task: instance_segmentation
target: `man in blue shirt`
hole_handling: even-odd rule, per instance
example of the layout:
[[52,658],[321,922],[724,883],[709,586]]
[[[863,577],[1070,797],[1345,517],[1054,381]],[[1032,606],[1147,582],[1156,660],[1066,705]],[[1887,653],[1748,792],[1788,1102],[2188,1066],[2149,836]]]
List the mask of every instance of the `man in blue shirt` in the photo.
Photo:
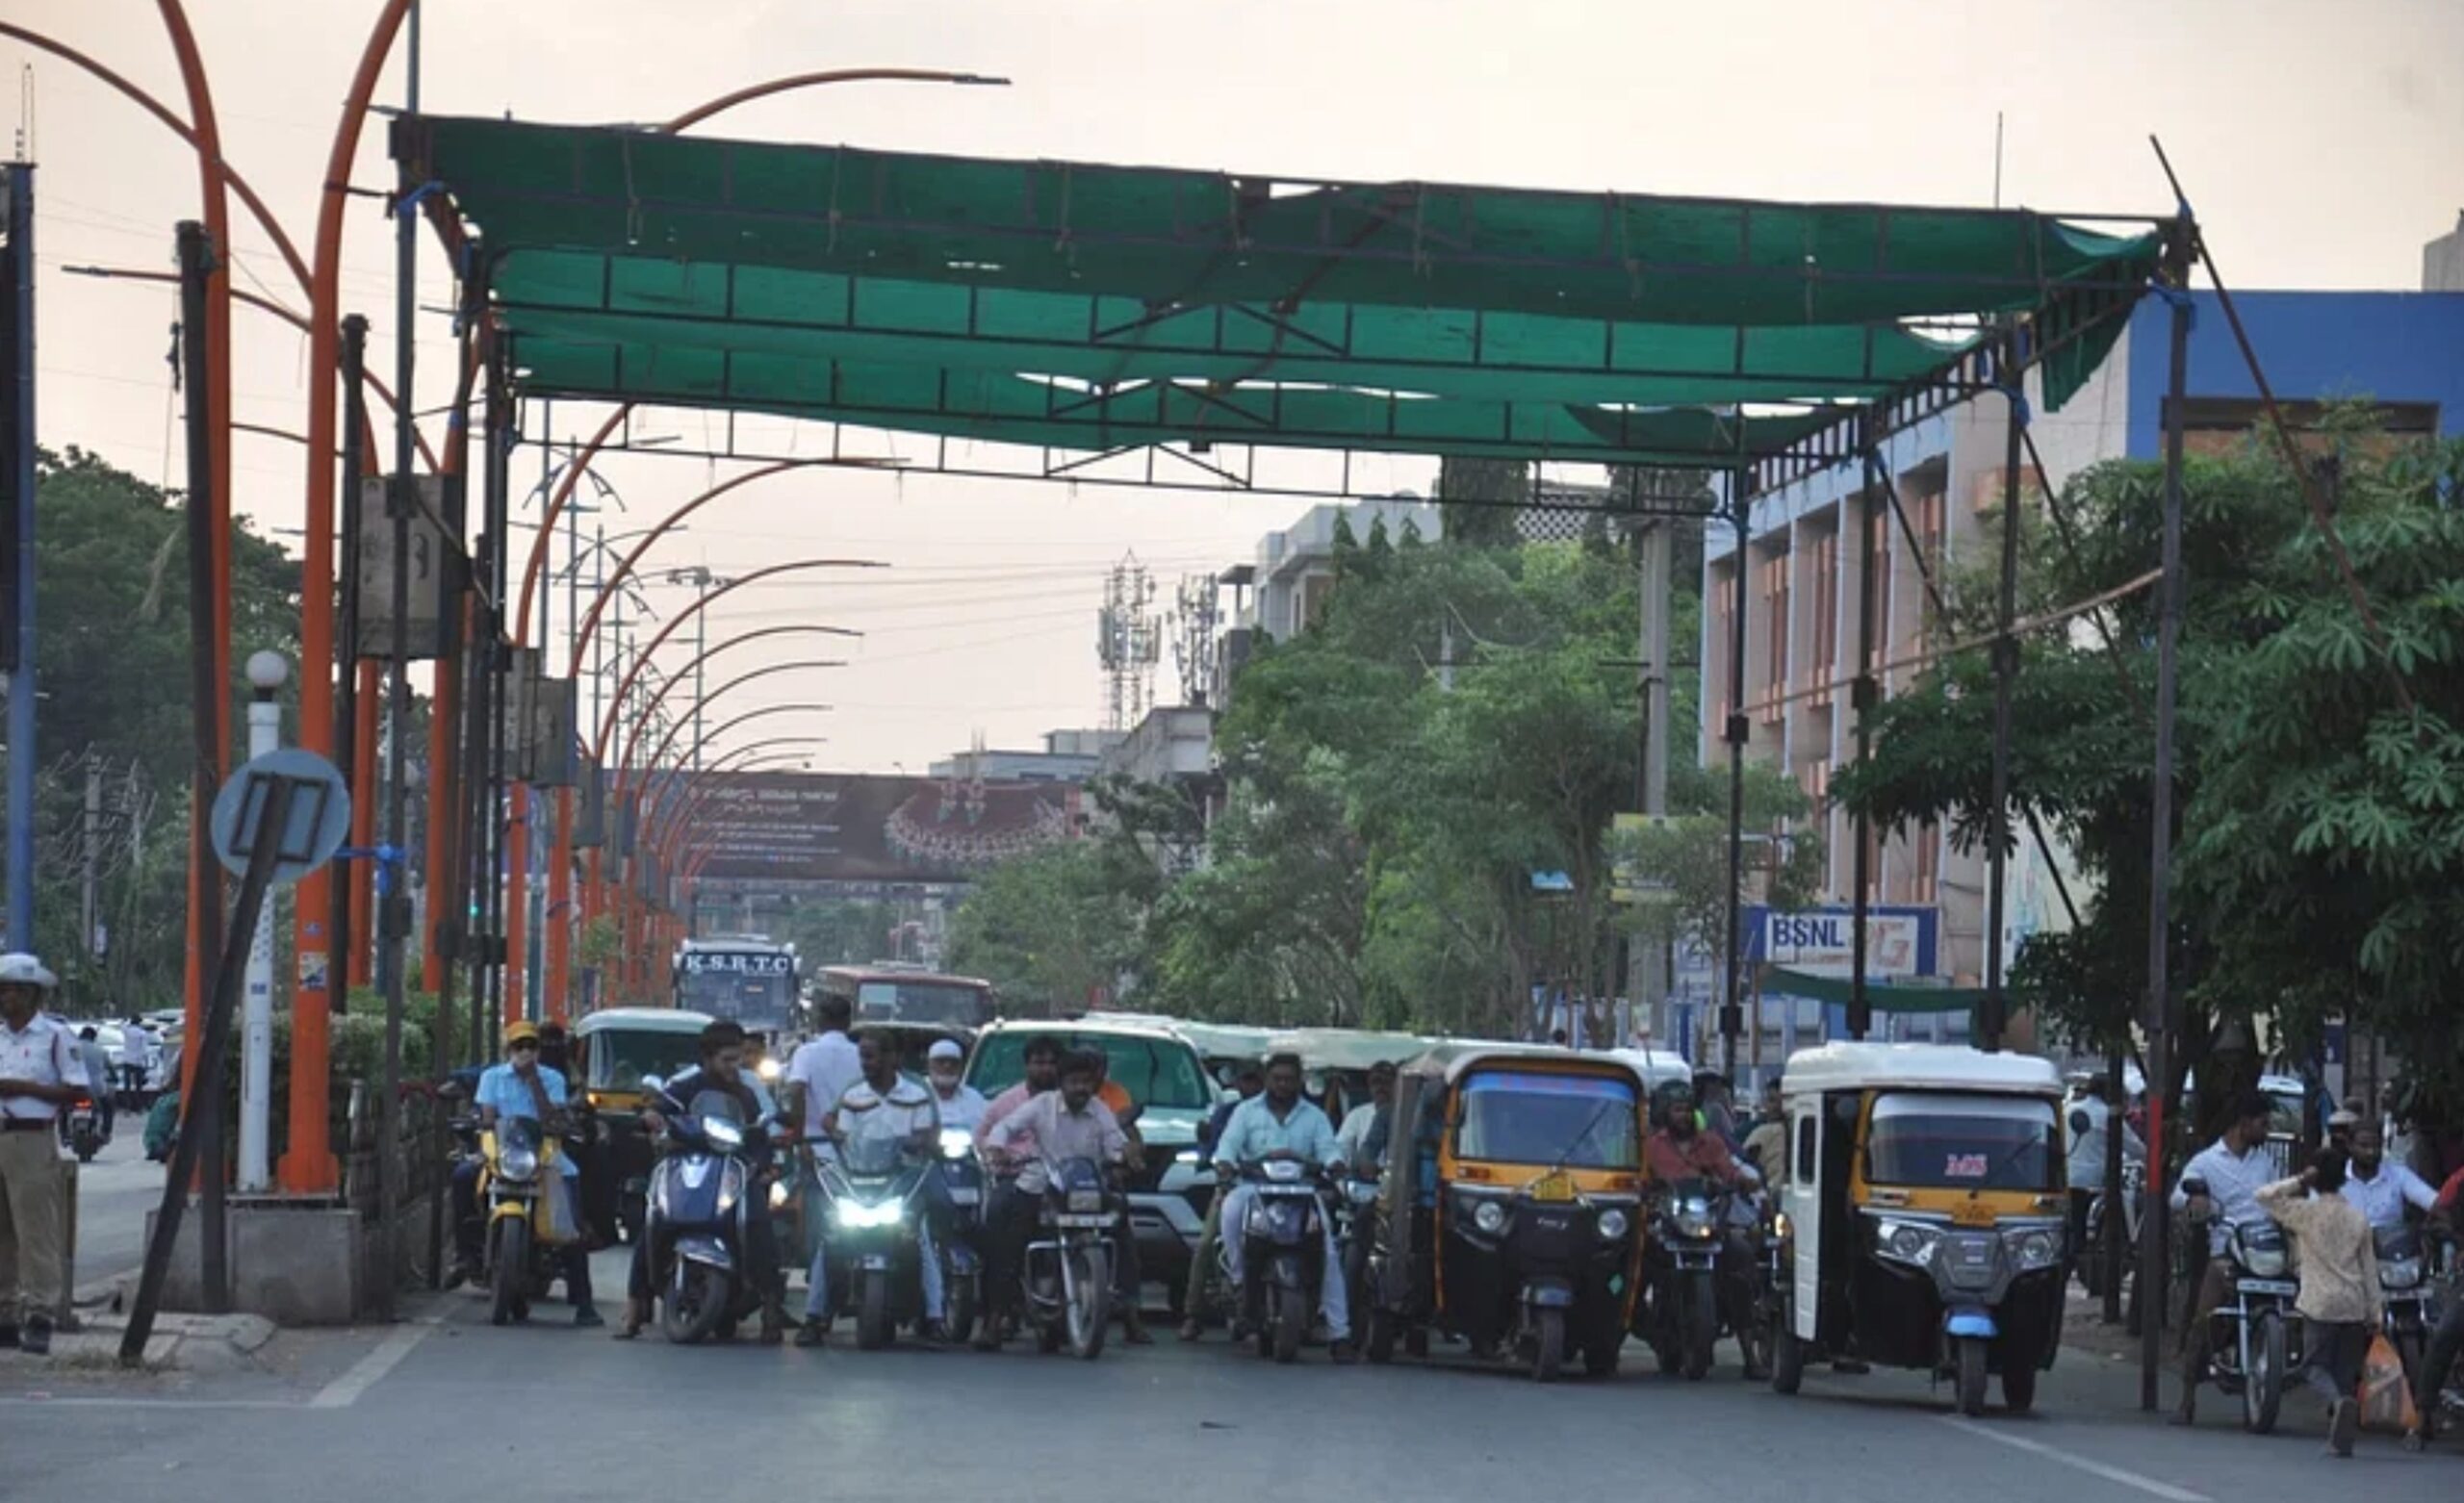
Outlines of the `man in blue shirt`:
[[[1194,1342],[1202,1338],[1216,1268],[1225,1197],[1219,1193],[1212,1198],[1202,1224],[1200,1238],[1189,1268],[1183,1300],[1184,1321],[1179,1334],[1183,1341]],[[1233,1082],[1236,1096],[1219,1105],[1199,1131],[1197,1142],[1201,1151],[1210,1151],[1220,1140],[1233,1113],[1264,1091],[1264,1070],[1258,1062],[1245,1061],[1240,1065]]]
[[[540,1062],[540,1035],[537,1026],[525,1020],[508,1026],[504,1033],[505,1060],[481,1073],[473,1098],[484,1130],[494,1131],[506,1120],[526,1120],[537,1124],[549,1135],[562,1128],[569,1096],[563,1073]],[[594,1304],[586,1241],[577,1237],[562,1250],[566,1281],[577,1326],[595,1327],[604,1323]],[[466,1268],[477,1268],[484,1227],[477,1213],[475,1186],[479,1166],[475,1162],[456,1168],[456,1196],[468,1195],[462,1254]],[[571,1154],[558,1152],[555,1160],[563,1183],[557,1190],[569,1198],[578,1195],[578,1166]],[[466,1174],[471,1184],[467,1193],[461,1185]]]
[[[1276,1053],[1268,1061],[1264,1093],[1242,1104],[1232,1114],[1216,1144],[1213,1158],[1219,1176],[1231,1181],[1244,1166],[1270,1159],[1297,1159],[1332,1172],[1341,1168],[1345,1158],[1332,1125],[1321,1108],[1301,1097],[1302,1066],[1296,1053]],[[1320,1307],[1337,1363],[1351,1362],[1347,1293],[1330,1216],[1321,1214],[1320,1223],[1325,1245]],[[1221,1225],[1235,1299],[1245,1286],[1245,1229],[1255,1186],[1235,1183],[1223,1199]]]

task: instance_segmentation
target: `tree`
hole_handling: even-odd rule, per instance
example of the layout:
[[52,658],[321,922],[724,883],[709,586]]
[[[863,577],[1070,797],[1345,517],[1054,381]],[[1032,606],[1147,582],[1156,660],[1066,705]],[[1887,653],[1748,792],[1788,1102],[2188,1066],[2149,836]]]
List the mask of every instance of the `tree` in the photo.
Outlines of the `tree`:
[[1516,541],[1514,507],[1526,503],[1530,497],[1530,469],[1526,461],[1449,457],[1442,460],[1437,486],[1445,540],[1469,547],[1510,548]]
[[950,963],[957,970],[991,981],[1003,994],[1036,1011],[1080,1010],[1111,992],[1133,960],[1138,930],[1133,904],[1109,879],[1102,853],[1091,842],[1065,840],[994,866],[978,880],[954,917],[949,949]]

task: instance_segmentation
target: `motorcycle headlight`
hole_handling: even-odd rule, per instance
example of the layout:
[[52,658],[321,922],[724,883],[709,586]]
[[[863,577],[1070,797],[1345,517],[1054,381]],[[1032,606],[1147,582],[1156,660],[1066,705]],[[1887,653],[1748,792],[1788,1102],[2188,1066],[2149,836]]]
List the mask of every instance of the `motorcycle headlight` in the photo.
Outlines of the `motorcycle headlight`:
[[2288,1255],[2283,1245],[2256,1246],[2245,1244],[2243,1255],[2244,1265],[2251,1276],[2266,1279],[2278,1279],[2286,1275],[2288,1264]]
[[2059,1262],[2063,1250],[2062,1240],[2059,1235],[2049,1229],[2034,1229],[2015,1233],[2005,1240],[2019,1271],[2028,1271],[2050,1267]]
[[904,1203],[894,1200],[873,1205],[845,1201],[837,1202],[836,1216],[842,1227],[853,1229],[883,1228],[896,1225],[904,1219]]
[[1624,1238],[1630,1228],[1630,1220],[1626,1211],[1620,1209],[1612,1208],[1602,1211],[1597,1222],[1598,1233],[1604,1240],[1615,1241]]
[[1104,1194],[1100,1189],[1081,1188],[1067,1191],[1066,1204],[1070,1213],[1099,1213],[1104,1209]]
[[1277,1159],[1266,1162],[1263,1166],[1264,1179],[1270,1183],[1280,1184],[1297,1183],[1303,1176],[1303,1167],[1297,1160]]
[[790,1199],[790,1192],[784,1182],[775,1181],[771,1185],[769,1192],[769,1205],[774,1210],[784,1207]]
[[973,1137],[966,1130],[946,1128],[941,1131],[939,1141],[940,1153],[945,1159],[964,1159],[973,1153]]
[[1792,1235],[1792,1222],[1785,1211],[1777,1211],[1773,1219],[1773,1233],[1777,1238],[1786,1240]]
[[1883,1221],[1877,1229],[1876,1251],[1882,1256],[1912,1265],[1923,1266],[1930,1262],[1942,1235],[1940,1229],[1921,1222]]
[[1201,1156],[1195,1148],[1186,1148],[1175,1154],[1172,1162],[1185,1165],[1194,1165],[1200,1162]]
[[2380,1281],[2383,1288],[2394,1290],[2409,1290],[2419,1286],[2423,1277],[2423,1264],[2417,1258],[2398,1261],[2381,1261],[2378,1265]]
[[757,1076],[765,1083],[774,1083],[780,1079],[782,1072],[781,1064],[774,1058],[764,1057],[757,1067]]
[[714,1146],[731,1150],[740,1148],[744,1142],[743,1133],[737,1125],[721,1118],[704,1117],[700,1120],[703,1135]]
[[499,1171],[501,1177],[511,1180],[529,1180],[535,1176],[539,1168],[537,1153],[529,1148],[512,1148],[504,1151],[500,1158]]
[[1496,1236],[1503,1229],[1506,1219],[1505,1209],[1495,1200],[1482,1200],[1474,1210],[1473,1219],[1476,1228],[1485,1235]]

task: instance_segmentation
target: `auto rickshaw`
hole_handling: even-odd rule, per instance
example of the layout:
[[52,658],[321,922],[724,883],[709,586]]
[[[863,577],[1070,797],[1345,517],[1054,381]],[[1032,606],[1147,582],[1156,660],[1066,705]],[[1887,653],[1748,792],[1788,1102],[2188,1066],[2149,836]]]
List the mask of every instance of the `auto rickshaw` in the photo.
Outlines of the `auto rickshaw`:
[[1623,1061],[1561,1049],[1486,1044],[1445,1044],[1411,1060],[1399,1069],[1363,1315],[1369,1360],[1390,1362],[1399,1339],[1412,1355],[1425,1355],[1430,1331],[1467,1339],[1476,1354],[1514,1353],[1542,1382],[1553,1381],[1572,1355],[1595,1377],[1614,1373],[1636,1296],[1642,1249],[1640,1204],[1644,1082]]
[[1784,1103],[1792,1158],[1782,1199],[1787,1226],[1772,1357],[1772,1385],[1781,1393],[1796,1392],[1808,1361],[1849,1359],[1952,1377],[1961,1414],[1982,1413],[1990,1376],[1999,1375],[2007,1407],[2024,1413],[2058,1352],[2067,1263],[2065,1245],[2066,1199],[2059,1071],[2042,1058],[1945,1045],[1833,1043],[1796,1053],[1785,1067]]
[[647,1187],[656,1150],[638,1120],[650,1098],[645,1078],[668,1079],[699,1063],[699,1034],[714,1020],[707,1014],[680,1008],[606,1008],[584,1015],[572,1029],[573,1045],[586,1108],[595,1120],[597,1146],[606,1161],[603,1182],[616,1190],[613,1207],[585,1207],[585,1217],[601,1228],[608,1227],[610,1215],[620,1237],[630,1243],[645,1225]]

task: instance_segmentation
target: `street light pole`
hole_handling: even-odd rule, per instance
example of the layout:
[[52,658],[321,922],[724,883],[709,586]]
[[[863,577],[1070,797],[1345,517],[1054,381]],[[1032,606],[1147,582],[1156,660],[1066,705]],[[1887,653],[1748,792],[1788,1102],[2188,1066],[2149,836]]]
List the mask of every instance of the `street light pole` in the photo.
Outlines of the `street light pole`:
[[[261,1194],[271,1190],[270,1120],[272,1043],[273,911],[270,902],[260,908],[251,937],[243,996],[243,1044],[237,1176],[238,1187],[243,1193]],[[289,663],[280,653],[263,650],[251,655],[244,668],[252,692],[246,714],[248,757],[252,760],[276,751],[280,741],[281,708],[277,696],[288,678]]]

